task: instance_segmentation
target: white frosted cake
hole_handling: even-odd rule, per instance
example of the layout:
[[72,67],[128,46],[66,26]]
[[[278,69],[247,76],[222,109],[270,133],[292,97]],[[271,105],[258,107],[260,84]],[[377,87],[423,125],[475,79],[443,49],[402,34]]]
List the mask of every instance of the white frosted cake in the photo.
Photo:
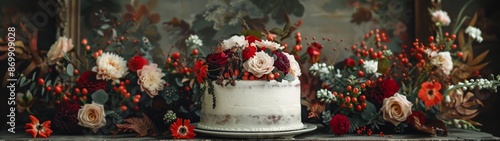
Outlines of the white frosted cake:
[[292,82],[286,81],[280,82],[274,81],[237,81],[235,86],[228,86],[224,87],[214,84],[215,106],[214,108],[214,98],[211,94],[205,93],[202,99],[201,120],[197,128],[210,130],[225,131],[261,132],[264,131],[281,131],[302,129],[304,126],[301,121],[301,115],[300,82],[298,79]]

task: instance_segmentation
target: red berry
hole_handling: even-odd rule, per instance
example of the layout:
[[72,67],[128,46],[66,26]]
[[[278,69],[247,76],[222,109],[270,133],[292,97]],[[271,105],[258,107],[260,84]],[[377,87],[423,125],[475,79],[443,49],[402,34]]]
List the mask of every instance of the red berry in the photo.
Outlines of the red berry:
[[121,109],[122,111],[126,111],[127,110],[127,106],[123,105],[122,104]]
[[198,53],[199,53],[197,49],[193,49],[192,51],[192,55],[198,55]]
[[354,108],[352,103],[350,103],[348,107],[349,109],[353,109]]
[[125,83],[127,85],[131,84],[130,83],[130,80],[126,80]]
[[136,104],[139,103],[139,99],[137,98],[136,98],[132,101]]
[[185,86],[184,89],[186,91],[190,91],[190,87],[189,86]]
[[269,74],[268,77],[269,80],[274,80],[275,78],[275,74]]
[[358,94],[359,90],[358,88],[354,88],[353,91],[354,94]]
[[352,97],[354,98],[351,98],[351,102],[355,103],[359,102],[358,101],[356,97]]
[[60,86],[56,86],[54,90],[55,93],[58,94],[62,92],[62,88]]
[[360,101],[365,101],[366,100],[366,96],[365,95],[361,95],[359,98]]
[[274,72],[275,78],[276,78],[280,77],[280,73],[276,72],[275,74]]
[[137,107],[136,105],[134,108],[135,111],[138,111],[139,109],[138,105]]
[[458,52],[457,55],[458,58],[462,58],[463,56],[463,52]]
[[39,78],[38,80],[38,84],[42,86],[46,83],[45,82],[43,78]]
[[130,98],[131,94],[129,93],[125,94],[124,96],[126,99]]
[[352,86],[348,85],[350,86],[347,86],[346,90],[349,91],[353,90],[352,89]]
[[367,103],[363,102],[362,101],[361,106],[364,110],[365,109],[367,105],[365,104]]
[[124,86],[125,84],[122,80],[119,84],[120,86]]
[[351,102],[351,98],[348,96],[346,97],[345,98],[345,103],[350,103]]
[[434,41],[434,37],[432,36],[431,35],[428,39],[429,42],[433,42]]
[[52,91],[52,87],[48,86],[46,87],[46,91]]
[[78,94],[80,93],[80,89],[79,88],[75,88],[74,91],[77,95]]
[[84,95],[88,94],[88,90],[85,88],[82,89],[82,94]]
[[364,72],[360,70],[358,72],[358,76],[360,77],[364,77]]
[[357,105],[356,108],[357,111],[362,111],[362,106],[361,105]]
[[179,52],[175,52],[172,54],[172,58],[175,59],[179,59],[180,57],[180,53]]
[[88,42],[86,38],[85,38],[81,40],[81,44],[86,45],[87,45]]

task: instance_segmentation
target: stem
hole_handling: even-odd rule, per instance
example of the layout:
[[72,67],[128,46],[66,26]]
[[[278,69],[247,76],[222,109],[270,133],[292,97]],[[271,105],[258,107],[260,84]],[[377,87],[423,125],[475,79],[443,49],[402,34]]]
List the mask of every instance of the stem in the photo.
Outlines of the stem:
[[[457,18],[456,17],[456,21],[458,21],[462,15],[467,6],[473,1],[471,0],[469,0],[461,9]],[[458,29],[457,25],[458,26],[457,24],[459,23],[455,23],[455,29]],[[453,32],[454,35],[456,32]]]
[[458,27],[455,27],[454,29],[452,33],[452,34],[456,34],[460,28],[459,27],[461,27],[462,25],[465,21],[466,20],[470,18],[471,17],[465,16],[464,19],[463,17],[461,21],[460,21],[458,26],[460,26]]

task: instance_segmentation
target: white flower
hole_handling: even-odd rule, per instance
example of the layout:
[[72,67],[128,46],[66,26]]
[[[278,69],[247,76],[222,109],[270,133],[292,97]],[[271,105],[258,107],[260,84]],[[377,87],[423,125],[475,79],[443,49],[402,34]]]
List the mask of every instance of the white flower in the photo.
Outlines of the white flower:
[[439,52],[437,55],[431,58],[431,64],[434,65],[439,66],[443,72],[448,76],[453,68],[453,64],[451,56],[449,52]]
[[316,63],[314,64],[310,67],[310,71],[315,75],[320,74],[328,74],[332,71],[334,70],[334,66],[328,66],[324,63]]
[[437,51],[433,51],[432,49],[426,49],[425,51],[426,53],[429,57],[430,58],[437,56]]
[[284,53],[287,57],[290,63],[290,65],[289,74],[293,76],[294,77],[299,77],[301,74],[301,69],[299,63],[296,61],[294,56],[287,53]]
[[52,65],[56,63],[62,59],[66,53],[72,49],[73,49],[72,39],[71,39],[64,36],[62,37],[60,37],[51,47],[47,54],[48,60],[49,65]]
[[242,48],[248,46],[248,42],[246,41],[245,37],[241,35],[242,36],[235,35],[231,37],[232,38],[227,39],[222,42],[222,47],[224,50],[228,50],[234,48],[232,47],[237,47]]
[[272,70],[276,67],[272,66],[274,65],[274,59],[266,53],[263,51],[259,51],[261,52],[256,53],[256,55],[248,60],[243,64],[245,70],[253,74],[254,76],[259,77],[263,76],[264,74],[268,74],[272,72]]
[[474,38],[477,42],[481,43],[483,40],[482,36],[480,35],[482,34],[481,30],[475,27],[469,26],[468,26],[465,31],[465,33],[469,35],[473,40]]
[[80,109],[79,109],[77,118],[79,121],[78,125],[82,126],[83,127],[89,128],[95,133],[102,127],[106,125],[106,120],[105,116],[106,116],[104,108],[104,106],[100,104],[94,103],[90,104],[86,104]]
[[335,70],[337,71],[337,74],[334,75],[338,78],[342,78],[342,74],[341,74],[339,69]]
[[373,60],[369,60],[369,61],[364,62],[363,67],[368,74],[373,74],[377,72],[378,68],[378,61]]
[[396,126],[405,121],[409,115],[410,116],[412,113],[412,108],[410,108],[414,105],[409,101],[407,100],[406,96],[397,93],[392,96],[393,97],[386,98],[384,99],[382,108],[380,109],[383,113],[383,119],[390,122],[394,125]]
[[195,49],[195,48],[203,46],[202,40],[200,39],[199,38],[197,35],[191,35],[186,39],[185,43],[186,41],[186,46],[191,47],[191,49]]
[[141,87],[141,91],[146,91],[148,95],[152,98],[157,95],[158,95],[158,91],[159,91],[163,90],[165,82],[166,81],[162,79],[165,75],[166,74],[162,73],[162,70],[157,67],[157,64],[149,64],[151,65],[146,65],[141,69],[137,71],[138,79],[138,83]]
[[266,40],[261,40],[263,41],[255,41],[255,45],[260,48],[261,48],[263,47],[268,48],[272,51],[277,50],[281,50],[285,48],[279,44],[275,42]]
[[440,10],[436,10],[431,13],[432,17],[432,21],[436,23],[437,24],[445,26],[448,26],[451,22],[451,20],[447,13],[447,12]]
[[390,50],[383,50],[382,53],[383,51],[383,55],[387,57],[393,55],[392,51]]
[[333,101],[336,101],[336,97],[333,96],[331,91],[330,91],[326,89],[321,89],[317,91],[317,98],[321,100],[323,102],[329,103]]
[[114,83],[119,83],[119,79],[123,77],[127,74],[127,62],[121,57],[117,55],[112,53],[106,52],[99,56],[96,61],[96,65],[92,70],[92,71],[97,72],[97,80],[113,80]]

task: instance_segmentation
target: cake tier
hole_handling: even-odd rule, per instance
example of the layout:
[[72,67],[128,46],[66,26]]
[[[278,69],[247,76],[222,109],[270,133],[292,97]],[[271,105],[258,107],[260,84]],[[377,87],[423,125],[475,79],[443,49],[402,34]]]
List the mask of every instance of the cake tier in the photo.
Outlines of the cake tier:
[[213,96],[207,93],[203,94],[200,121],[198,127],[203,129],[225,131],[247,131],[251,132],[260,131],[280,131],[302,129],[304,126],[301,121],[300,81],[296,80],[292,82],[285,81],[281,82],[273,81],[237,81],[235,86],[228,86],[224,87],[214,84],[215,106],[213,108]]

